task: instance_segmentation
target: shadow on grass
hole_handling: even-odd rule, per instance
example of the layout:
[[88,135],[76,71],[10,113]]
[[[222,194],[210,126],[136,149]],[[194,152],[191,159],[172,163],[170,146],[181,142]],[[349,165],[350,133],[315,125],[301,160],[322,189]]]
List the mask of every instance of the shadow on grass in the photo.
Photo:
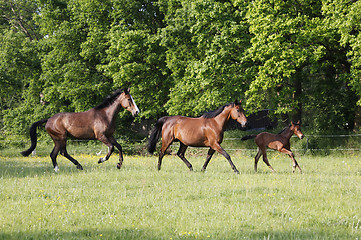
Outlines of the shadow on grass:
[[0,233],[0,239],[24,239],[38,239],[36,240],[45,239],[161,239],[161,237],[156,235],[151,231],[139,229],[123,229],[121,230],[85,230],[71,231],[67,232],[54,230],[46,231],[28,231],[5,233]]
[[36,240],[45,239],[128,239],[126,240],[136,239],[212,239],[288,239],[353,239],[358,236],[344,231],[336,232],[313,229],[307,230],[283,231],[262,231],[258,232],[248,231],[247,230],[239,232],[232,231],[219,233],[218,232],[212,233],[173,233],[167,232],[159,233],[154,230],[144,229],[134,229],[106,230],[94,229],[92,230],[86,230],[70,231],[68,232],[52,230],[36,231],[24,231],[18,232],[0,233],[0,239],[38,239]]
[[55,172],[52,163],[51,159],[49,157],[49,161],[39,160],[28,158],[19,157],[14,159],[10,158],[0,158],[0,177],[5,179],[6,178],[20,178],[42,176],[48,176],[69,174],[80,173],[84,171],[88,171],[95,168],[93,167],[97,165],[86,166],[88,165],[81,163],[84,169],[85,170],[80,170],[76,168],[76,166],[71,163],[66,159],[58,159],[59,171],[58,173]]

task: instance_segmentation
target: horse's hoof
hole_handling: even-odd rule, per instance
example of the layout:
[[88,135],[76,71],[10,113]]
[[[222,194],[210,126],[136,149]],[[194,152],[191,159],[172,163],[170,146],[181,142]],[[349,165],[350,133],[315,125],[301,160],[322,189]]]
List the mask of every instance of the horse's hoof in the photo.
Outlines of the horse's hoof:
[[77,164],[77,169],[82,170],[83,170],[83,167],[79,164],[78,166]]
[[237,174],[239,174],[241,173],[237,170],[233,171]]
[[117,165],[118,170],[119,169],[121,169],[121,165],[122,166],[119,162]]

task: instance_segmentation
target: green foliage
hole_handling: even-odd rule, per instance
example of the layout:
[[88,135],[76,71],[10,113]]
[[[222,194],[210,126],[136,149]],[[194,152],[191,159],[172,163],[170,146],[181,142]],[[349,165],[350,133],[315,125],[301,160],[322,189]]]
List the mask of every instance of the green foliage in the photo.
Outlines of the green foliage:
[[[353,89],[355,93],[359,96],[361,96],[361,84],[360,80],[361,74],[361,43],[360,39],[361,21],[359,17],[361,10],[361,3],[358,1],[331,1],[327,0],[323,6],[323,10],[328,18],[327,17],[327,22],[330,26],[334,27],[336,31],[340,34],[340,44],[347,49],[347,60],[350,65],[350,69],[349,72],[345,72],[345,74],[351,74],[347,81]],[[361,105],[361,98],[359,98],[358,105]]]
[[242,98],[249,82],[247,78],[247,63],[244,59],[244,53],[249,45],[248,25],[244,19],[245,9],[240,10],[228,2],[208,1],[182,1],[177,9],[170,9],[166,12],[175,12],[166,19],[167,25],[162,31],[163,40],[162,44],[167,48],[167,61],[173,77],[175,81],[170,93],[170,99],[167,104],[169,114],[198,115],[206,110],[213,109],[228,102]]
[[[298,81],[303,82],[307,80],[307,76],[300,77],[299,74],[307,66],[312,66],[325,56],[326,52],[324,44],[328,45],[329,37],[333,33],[324,28],[322,21],[319,1],[298,1],[298,5],[293,1],[272,1],[272,2],[260,0],[254,2],[252,7],[248,13],[248,17],[250,24],[250,32],[255,36],[251,39],[252,45],[249,50],[249,53],[258,66],[258,72],[251,84],[247,93],[249,105],[257,109],[268,108],[272,108],[278,113],[285,113],[294,111],[301,100],[298,96],[293,96],[297,90],[296,85]],[[293,101],[289,100],[293,97]]]
[[[320,1],[310,0],[288,1],[274,0],[239,1],[197,0],[193,1],[177,0],[137,0],[133,1],[119,0],[39,0],[35,1],[7,0],[0,3],[0,108],[0,126],[2,133],[26,134],[30,123],[62,111],[84,111],[94,106],[115,89],[130,87],[132,95],[141,111],[138,120],[178,114],[196,116],[237,99],[244,99],[244,106],[248,112],[254,112],[265,108],[272,109],[275,115],[297,120],[302,119],[304,123],[316,131],[349,130],[360,124],[355,116],[359,115],[361,90],[361,57],[359,36],[361,4],[357,1]],[[129,128],[129,113],[121,112],[121,125]]]
[[115,3],[115,8],[112,14],[123,21],[119,22],[114,22],[108,34],[110,46],[106,52],[107,53],[106,64],[100,67],[106,76],[113,80],[114,86],[130,87],[131,93],[136,100],[138,106],[142,106],[140,116],[146,118],[155,117],[167,111],[163,105],[168,99],[169,88],[172,86],[172,81],[169,75],[169,71],[166,65],[165,56],[165,49],[159,45],[161,40],[158,34],[158,30],[163,26],[163,17],[156,6],[155,7],[151,1],[143,3],[135,1],[120,1]]

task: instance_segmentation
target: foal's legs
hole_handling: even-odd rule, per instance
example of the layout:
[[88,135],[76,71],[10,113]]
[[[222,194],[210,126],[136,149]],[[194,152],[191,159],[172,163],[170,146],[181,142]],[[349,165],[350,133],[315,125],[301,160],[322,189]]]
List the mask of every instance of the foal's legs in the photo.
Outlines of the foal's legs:
[[293,172],[295,172],[296,166],[299,170],[301,174],[302,172],[302,171],[296,160],[295,160],[293,152],[285,148],[283,148],[278,151],[288,154],[291,159],[292,159],[293,163]]
[[261,152],[262,150],[263,159],[264,163],[273,171],[271,172],[275,172],[275,171],[270,164],[267,157],[266,148],[260,148]]
[[257,166],[260,156],[261,158],[262,152],[260,148],[259,149],[257,155],[255,156],[255,160],[254,169],[256,173],[257,171]]
[[191,163],[185,158],[184,154],[188,146],[184,145],[181,141],[180,143],[180,147],[178,151],[177,156],[181,158],[185,164],[186,164],[190,171],[194,171],[193,170]]
[[215,151],[214,149],[210,148],[208,152],[206,160],[203,166],[201,171],[205,171],[207,167],[207,166],[209,163]]
[[225,157],[228,161],[235,173],[239,174],[239,172],[236,167],[233,163],[230,156],[229,155],[220,145],[221,144],[217,143],[213,145],[212,148],[213,149],[215,150]]

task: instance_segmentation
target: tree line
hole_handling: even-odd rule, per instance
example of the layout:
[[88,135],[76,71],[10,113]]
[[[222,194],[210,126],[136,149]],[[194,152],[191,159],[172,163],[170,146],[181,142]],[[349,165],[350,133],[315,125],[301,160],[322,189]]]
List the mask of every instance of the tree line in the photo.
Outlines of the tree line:
[[[0,4],[0,104],[1,116],[0,127],[3,134],[26,134],[31,122],[65,111],[84,111],[94,106],[115,89],[129,87],[134,98],[141,111],[139,119],[157,118],[166,115],[177,115],[196,116],[237,99],[243,99],[243,107],[250,113],[265,109],[271,109],[272,113],[285,121],[299,120],[316,131],[357,130],[361,121],[361,39],[360,35],[361,21],[361,2],[356,0],[255,0],[249,1],[235,0],[62,0],[3,0]],[[121,113],[122,120],[130,117],[125,113]]]

